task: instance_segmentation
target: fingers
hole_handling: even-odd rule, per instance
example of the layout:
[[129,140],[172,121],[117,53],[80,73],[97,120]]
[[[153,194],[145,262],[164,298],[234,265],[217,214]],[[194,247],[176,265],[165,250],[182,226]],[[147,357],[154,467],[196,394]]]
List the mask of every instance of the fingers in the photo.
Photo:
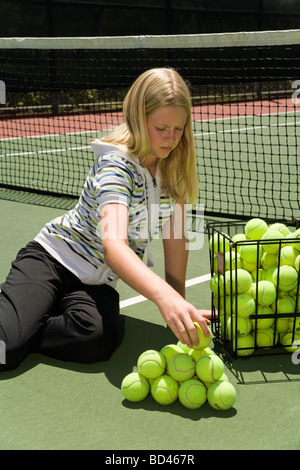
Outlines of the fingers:
[[208,324],[210,324],[210,319],[206,318],[211,316],[211,311],[203,311],[195,310],[192,317],[189,313],[188,315],[174,318],[170,321],[169,325],[175,335],[181,342],[189,347],[198,346],[199,342],[198,334],[195,326],[193,322],[196,321],[202,329],[204,336],[209,337],[210,335],[210,331],[208,328]]
[[192,346],[197,344],[198,339],[198,335],[195,327],[192,321],[188,322],[188,326],[182,321],[177,320],[175,324],[174,322],[170,327],[175,335],[181,343],[185,344],[189,347],[191,348]]

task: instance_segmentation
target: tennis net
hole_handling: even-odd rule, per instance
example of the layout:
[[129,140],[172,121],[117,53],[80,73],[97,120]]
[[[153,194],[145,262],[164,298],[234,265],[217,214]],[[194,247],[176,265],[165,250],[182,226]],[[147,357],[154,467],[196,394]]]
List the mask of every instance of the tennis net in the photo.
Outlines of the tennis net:
[[60,196],[78,197],[87,174],[94,160],[89,141],[96,137],[101,137],[122,122],[122,102],[128,89],[138,75],[150,67],[173,66],[189,82],[192,94],[194,128],[197,151],[197,162],[200,182],[199,203],[203,204],[207,215],[240,218],[260,216],[266,219],[298,220],[300,216],[298,181],[299,172],[298,147],[300,115],[300,58],[299,54],[300,30],[173,36],[155,36],[76,38],[0,38],[0,154],[0,187]]

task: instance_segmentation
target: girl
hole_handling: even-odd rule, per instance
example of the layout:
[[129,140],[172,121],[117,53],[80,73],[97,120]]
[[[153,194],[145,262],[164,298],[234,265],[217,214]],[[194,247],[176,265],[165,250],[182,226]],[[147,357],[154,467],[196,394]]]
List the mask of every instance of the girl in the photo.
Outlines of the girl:
[[[6,346],[6,363],[0,366],[3,370],[17,367],[27,354],[34,351],[67,361],[88,362],[107,360],[118,345],[119,297],[115,289],[118,278],[155,303],[167,324],[179,340],[187,345],[198,344],[198,336],[192,321],[199,323],[205,335],[209,336],[208,327],[210,312],[198,310],[185,300],[185,278],[188,254],[184,225],[184,203],[195,203],[198,190],[195,150],[191,114],[191,102],[188,88],[179,74],[171,68],[159,68],[146,71],[133,84],[124,101],[124,123],[106,138],[92,142],[92,148],[97,158],[88,176],[78,203],[74,209],[45,225],[35,239],[19,252],[0,294],[0,338]],[[166,280],[161,279],[141,260],[146,251],[151,266],[150,240],[162,229]]]

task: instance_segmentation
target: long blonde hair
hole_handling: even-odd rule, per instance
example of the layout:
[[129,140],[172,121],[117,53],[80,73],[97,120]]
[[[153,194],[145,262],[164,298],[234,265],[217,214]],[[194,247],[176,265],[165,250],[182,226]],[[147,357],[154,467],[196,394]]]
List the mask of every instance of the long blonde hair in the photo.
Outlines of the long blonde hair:
[[133,157],[140,158],[147,156],[150,151],[150,141],[147,128],[146,117],[161,107],[171,105],[176,105],[183,108],[187,114],[187,120],[182,138],[177,146],[166,159],[159,160],[159,171],[163,188],[167,195],[194,204],[198,195],[198,181],[196,165],[196,155],[191,112],[191,101],[189,89],[180,75],[173,68],[155,68],[147,71],[137,78],[126,95],[123,105],[124,124],[120,126],[108,136],[101,140],[123,146]]

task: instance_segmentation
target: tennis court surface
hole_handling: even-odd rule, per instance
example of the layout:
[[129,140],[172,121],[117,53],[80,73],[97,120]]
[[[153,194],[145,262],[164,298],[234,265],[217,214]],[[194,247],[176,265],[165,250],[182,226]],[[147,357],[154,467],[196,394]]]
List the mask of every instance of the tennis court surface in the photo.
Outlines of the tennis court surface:
[[[0,108],[0,209],[2,222],[0,242],[0,285],[5,278],[17,251],[33,238],[46,222],[62,214],[74,205],[94,157],[90,150],[89,140],[105,133],[120,122],[120,104],[125,91],[139,72],[151,66],[175,66],[191,83],[200,184],[199,202],[205,208],[205,221],[214,220],[245,219],[256,216],[293,223],[299,219],[298,168],[297,155],[300,105],[292,101],[293,83],[300,78],[299,46],[300,31],[247,34],[247,33],[195,37],[147,38],[102,38],[86,43],[80,51],[69,41],[48,43],[10,40],[0,40],[1,78],[7,86],[7,105]],[[238,393],[234,408],[223,412],[212,409],[207,403],[197,410],[187,410],[178,401],[168,406],[158,405],[149,395],[143,402],[131,403],[125,400],[119,388],[124,376],[135,369],[138,356],[146,349],[158,349],[177,340],[166,327],[156,307],[120,282],[121,311],[125,339],[109,361],[88,365],[62,362],[36,354],[30,355],[17,370],[0,374],[1,417],[0,449],[100,449],[107,455],[121,450],[186,451],[217,450],[299,449],[300,391],[300,364],[293,364],[290,353],[233,359],[215,340],[212,347],[225,363],[225,372]],[[209,255],[207,233],[199,232],[204,245],[190,253],[187,277],[187,299],[200,308],[209,309],[211,305]],[[154,270],[163,276],[161,240],[153,240]],[[35,72],[43,61],[47,64],[40,76]]]

